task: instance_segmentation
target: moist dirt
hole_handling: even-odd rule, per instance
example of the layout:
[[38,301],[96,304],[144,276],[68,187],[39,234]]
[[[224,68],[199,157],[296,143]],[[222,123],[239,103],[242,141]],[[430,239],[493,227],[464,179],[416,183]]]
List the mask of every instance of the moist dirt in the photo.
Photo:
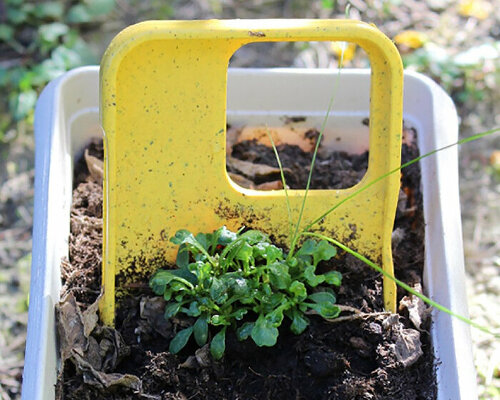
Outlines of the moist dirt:
[[[239,342],[234,335],[228,333],[223,360],[216,362],[210,356],[207,347],[199,349],[192,342],[176,356],[167,352],[170,341],[187,322],[181,319],[164,320],[163,315],[165,302],[151,293],[146,282],[139,283],[119,305],[116,321],[116,330],[100,325],[96,306],[99,294],[102,238],[102,185],[89,171],[84,160],[76,166],[71,220],[70,254],[62,269],[63,287],[62,300],[57,309],[62,365],[57,386],[57,399],[243,399],[247,400],[278,399],[436,399],[434,363],[428,330],[429,326],[428,310],[413,297],[398,292],[399,314],[383,313],[381,276],[360,261],[346,254],[320,267],[325,270],[335,269],[343,273],[343,282],[338,291],[337,302],[344,308],[339,318],[329,321],[311,315],[311,324],[302,335],[296,336],[290,332],[285,322],[281,328],[277,345],[271,348],[259,348],[250,340]],[[421,288],[424,249],[423,242],[424,229],[419,168],[416,164],[404,170],[393,238],[393,253],[396,276],[416,288]],[[352,156],[343,153],[335,153],[319,157],[313,175],[312,188],[343,188],[352,186],[361,179],[367,168],[368,153]],[[305,188],[311,156],[295,146],[283,145],[278,149],[290,188]],[[231,156],[237,159],[276,167],[273,150],[263,145],[250,141],[234,145]],[[413,144],[403,144],[403,163],[418,156],[418,150]],[[96,141],[89,146],[89,154],[102,159],[102,144]]]

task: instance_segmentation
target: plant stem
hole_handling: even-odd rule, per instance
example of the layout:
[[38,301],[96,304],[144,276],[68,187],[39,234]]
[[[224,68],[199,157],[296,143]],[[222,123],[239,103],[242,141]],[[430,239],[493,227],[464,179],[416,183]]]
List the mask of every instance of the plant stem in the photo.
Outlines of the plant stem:
[[297,241],[300,236],[299,230],[303,215],[304,210],[310,187],[314,167],[320,143],[324,133],[336,96],[340,80],[340,76],[343,67],[344,49],[343,47],[339,62],[339,66],[334,88],[330,99],[325,117],[323,120],[319,135],[316,142],[310,166],[310,169],[304,195],[294,233],[291,240],[290,249],[287,260],[293,256]]
[[289,225],[289,234],[291,238],[293,229],[293,221],[290,203],[287,186],[286,181],[284,174],[284,170],[278,152],[271,134],[266,123],[266,132],[270,140],[277,162],[279,167],[281,179],[285,195],[287,209]]

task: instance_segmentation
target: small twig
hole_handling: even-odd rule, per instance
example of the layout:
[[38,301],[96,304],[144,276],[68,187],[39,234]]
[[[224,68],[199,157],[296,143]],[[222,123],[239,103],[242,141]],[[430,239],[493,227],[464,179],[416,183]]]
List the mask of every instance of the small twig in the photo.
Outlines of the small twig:
[[[326,321],[332,323],[336,323],[350,321],[358,319],[390,315],[392,313],[383,311],[384,312],[376,312],[366,313],[354,307],[349,306],[345,305],[336,305],[340,308],[341,312],[351,312],[355,314],[346,316],[329,319],[325,318]],[[312,315],[319,315],[318,311],[312,310],[308,310],[305,314]]]
[[363,313],[355,314],[348,316],[340,317],[333,319],[325,319],[327,322],[332,323],[337,323],[355,320],[358,319],[363,319],[372,317],[385,316],[392,314],[389,312],[374,312],[372,313]]

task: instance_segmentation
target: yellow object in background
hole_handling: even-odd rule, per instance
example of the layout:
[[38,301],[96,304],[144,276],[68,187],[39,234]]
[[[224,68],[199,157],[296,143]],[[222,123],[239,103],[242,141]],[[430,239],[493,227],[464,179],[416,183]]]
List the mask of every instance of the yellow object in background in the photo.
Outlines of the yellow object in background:
[[[316,190],[309,192],[302,227],[366,184],[400,165],[403,69],[400,57],[392,41],[371,25],[351,20],[209,20],[205,21],[157,21],[141,23],[125,30],[113,40],[102,61],[100,82],[102,122],[105,134],[103,279],[104,294],[100,305],[102,319],[107,324],[114,324],[116,291],[122,290],[139,277],[149,277],[158,267],[175,260],[177,248],[167,240],[180,228],[195,232],[209,232],[225,224],[232,231],[250,223],[253,228],[272,233],[278,244],[288,244],[289,229],[285,196],[282,190],[266,192],[241,188],[229,179],[226,169],[226,91],[228,61],[237,49],[248,43],[272,41],[346,41],[361,46],[369,56],[372,70],[371,86],[369,164],[365,177],[354,187],[344,190]],[[381,264],[388,273],[393,274],[391,238],[399,190],[399,174],[393,174],[364,191],[330,214],[314,228],[341,241]],[[384,303],[387,310],[395,311],[396,289],[394,282],[384,278]],[[304,190],[290,190],[289,194],[292,213],[297,216],[304,196]]]
[[341,59],[345,63],[347,63],[353,59],[355,55],[356,49],[357,47],[355,43],[339,42],[332,42],[331,47],[332,52],[335,54],[339,61],[339,66]]
[[461,2],[460,2],[458,11],[460,15],[467,17],[473,17],[482,20],[486,19],[490,15],[493,10],[492,4],[486,1],[482,0],[466,0]]
[[394,37],[394,42],[400,45],[404,45],[412,49],[416,49],[423,46],[427,40],[427,36],[420,32],[412,30],[407,30],[409,31],[404,31],[400,33]]

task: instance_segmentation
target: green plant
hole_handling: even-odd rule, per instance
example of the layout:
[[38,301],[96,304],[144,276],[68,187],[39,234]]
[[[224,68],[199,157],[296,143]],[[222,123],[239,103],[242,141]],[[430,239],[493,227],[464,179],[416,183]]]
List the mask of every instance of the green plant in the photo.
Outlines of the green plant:
[[98,23],[115,8],[115,0],[83,0],[74,2],[5,0],[1,2],[3,14],[0,19],[0,54],[2,54],[0,69],[0,90],[10,95],[0,98],[0,109],[9,111],[11,117],[3,116],[0,122],[0,138],[11,123],[31,117],[39,89],[53,79],[70,69],[80,66],[97,63],[97,58],[81,36],[85,25],[91,22]]
[[306,329],[309,323],[306,313],[313,312],[325,318],[335,318],[340,312],[340,308],[335,304],[336,298],[332,289],[328,287],[318,289],[322,283],[337,286],[341,285],[341,274],[333,270],[319,275],[316,270],[320,261],[327,261],[336,255],[336,249],[324,240],[306,240],[293,257],[286,257],[283,250],[273,245],[266,234],[256,230],[234,233],[224,226],[211,233],[200,233],[195,236],[187,230],[179,230],[171,240],[179,249],[176,262],[178,269],[157,271],[149,282],[155,293],[163,296],[166,301],[165,318],[171,318],[179,314],[186,314],[190,326],[178,332],[170,344],[170,351],[175,354],[184,348],[192,334],[200,347],[209,341],[209,325],[222,327],[210,342],[211,355],[218,360],[224,355],[226,328],[235,329],[239,341],[250,337],[259,346],[272,346],[276,343],[280,327],[285,316],[291,320],[290,330],[298,335]]

